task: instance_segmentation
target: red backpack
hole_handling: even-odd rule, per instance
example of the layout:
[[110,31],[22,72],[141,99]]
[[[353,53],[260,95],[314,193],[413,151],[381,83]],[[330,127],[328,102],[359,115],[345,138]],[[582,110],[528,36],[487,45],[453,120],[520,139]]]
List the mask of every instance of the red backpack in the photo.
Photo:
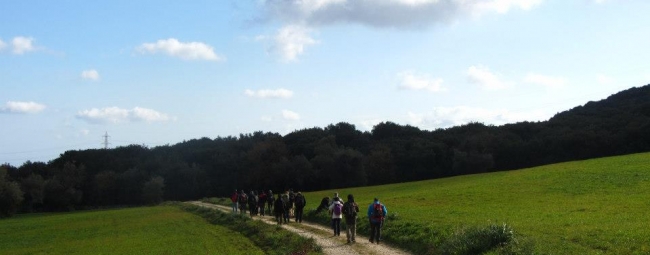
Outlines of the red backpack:
[[378,203],[374,203],[376,204],[373,204],[373,211],[372,216],[374,219],[383,220],[384,217],[382,205]]

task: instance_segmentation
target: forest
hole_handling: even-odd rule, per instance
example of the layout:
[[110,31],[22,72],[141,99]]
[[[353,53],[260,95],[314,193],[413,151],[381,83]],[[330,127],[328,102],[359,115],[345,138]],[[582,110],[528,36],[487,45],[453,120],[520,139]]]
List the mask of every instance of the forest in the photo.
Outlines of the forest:
[[378,124],[369,132],[358,131],[354,125],[343,122],[327,126],[302,129],[283,135],[259,131],[237,136],[193,139],[176,144],[153,147],[134,145],[114,148],[67,151],[49,162],[25,162],[22,166],[0,165],[0,216],[8,216],[18,212],[60,211],[93,208],[154,204],[164,200],[186,200],[217,196],[228,196],[234,189],[283,191],[289,189],[304,191],[405,182],[469,174],[510,170],[561,162],[650,151],[650,84],[620,92],[600,101],[588,103],[557,114],[548,120],[540,122],[522,122],[497,126],[472,123],[444,129],[422,130],[416,127],[388,122]]

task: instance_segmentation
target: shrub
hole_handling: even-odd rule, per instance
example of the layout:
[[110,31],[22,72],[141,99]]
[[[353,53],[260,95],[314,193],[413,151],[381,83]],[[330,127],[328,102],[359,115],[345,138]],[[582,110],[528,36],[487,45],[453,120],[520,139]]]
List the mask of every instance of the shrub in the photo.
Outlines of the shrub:
[[442,254],[467,255],[493,253],[494,254],[531,254],[532,247],[529,243],[521,244],[518,241],[511,226],[504,223],[503,225],[491,224],[486,227],[478,227],[460,228],[449,237],[440,247],[436,254]]

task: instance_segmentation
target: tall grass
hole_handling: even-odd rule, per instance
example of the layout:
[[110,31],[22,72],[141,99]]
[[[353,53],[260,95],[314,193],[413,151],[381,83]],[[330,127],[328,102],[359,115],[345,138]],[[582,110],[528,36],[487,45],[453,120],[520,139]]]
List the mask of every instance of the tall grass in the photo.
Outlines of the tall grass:
[[[452,247],[444,244],[476,229],[488,230],[494,225],[499,226],[505,223],[513,229],[516,242],[511,247],[520,254],[530,252],[537,254],[650,254],[650,222],[647,217],[650,206],[650,153],[631,155],[557,164],[515,171],[490,173],[416,182],[368,187],[348,188],[304,193],[309,203],[308,208],[315,209],[322,198],[338,191],[343,198],[353,193],[364,215],[373,198],[377,197],[387,206],[389,214],[400,215],[393,220],[387,219],[384,230],[386,241],[391,242],[420,254],[424,253],[435,254],[445,247]],[[360,233],[366,233],[367,218],[361,218],[359,229]],[[509,253],[507,249],[496,248],[486,253]]]

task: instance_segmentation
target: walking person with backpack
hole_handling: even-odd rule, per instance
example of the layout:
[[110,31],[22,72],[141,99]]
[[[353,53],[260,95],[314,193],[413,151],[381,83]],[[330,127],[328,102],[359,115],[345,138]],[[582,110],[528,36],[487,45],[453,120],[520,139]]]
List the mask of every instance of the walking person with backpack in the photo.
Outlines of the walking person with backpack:
[[252,217],[257,214],[256,210],[257,208],[257,204],[258,198],[254,191],[251,191],[248,197],[248,201],[250,216]]
[[352,194],[349,194],[347,198],[349,199],[344,203],[343,208],[343,214],[345,218],[346,226],[346,231],[347,243],[356,242],[355,238],[356,236],[356,227],[357,215],[359,211],[359,207],[355,202]]
[[246,195],[244,190],[241,190],[241,191],[238,197],[239,209],[240,214],[245,214],[246,212],[247,205],[248,201],[247,195]]
[[289,216],[290,211],[289,196],[289,192],[287,191],[278,198],[281,200],[282,200],[284,212],[283,216],[284,222],[284,223],[288,223],[290,221]]
[[334,236],[340,236],[341,220],[343,216],[342,213],[343,205],[338,197],[334,197],[334,201],[331,206],[330,204],[329,211],[330,212],[332,219],[332,227],[334,231]]
[[281,198],[281,194],[278,194],[278,198],[275,200],[274,205],[274,214],[276,221],[278,225],[282,224],[283,218],[283,216],[285,212],[285,208],[284,203]]
[[294,198],[295,210],[295,221],[299,223],[302,223],[302,219],[304,208],[306,205],[306,198],[302,195],[300,191],[298,191]]
[[267,201],[268,211],[269,215],[273,215],[274,213],[273,208],[275,200],[272,190],[269,190],[267,196]]
[[265,212],[264,208],[267,200],[267,194],[262,190],[261,190],[258,196],[258,198],[257,209],[260,216],[265,216]]
[[381,227],[382,229],[384,219],[387,214],[387,210],[385,205],[381,204],[377,198],[374,198],[374,202],[369,206],[367,214],[370,222],[370,227],[371,231],[370,236],[370,241],[371,243],[375,242],[379,244],[381,237]]

